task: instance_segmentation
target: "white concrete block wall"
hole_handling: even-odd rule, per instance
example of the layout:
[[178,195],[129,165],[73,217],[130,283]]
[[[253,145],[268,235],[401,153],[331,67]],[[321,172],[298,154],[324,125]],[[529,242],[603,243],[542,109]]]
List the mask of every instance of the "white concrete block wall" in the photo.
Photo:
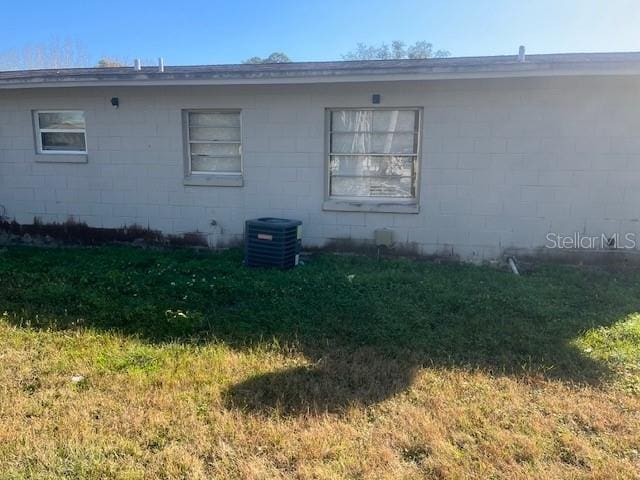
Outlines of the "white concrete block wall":
[[[544,246],[548,231],[568,235],[578,232],[587,235],[640,233],[640,79],[635,77],[603,78],[558,78],[445,81],[343,85],[246,87],[62,88],[0,91],[0,202],[9,217],[30,224],[36,216],[46,222],[63,222],[71,216],[92,226],[115,227],[136,223],[169,233],[204,232],[213,241],[230,241],[241,237],[245,219],[261,216],[281,216],[304,221],[304,242],[316,246],[337,239],[371,240],[375,228],[392,228],[397,242],[411,244],[423,254],[452,253],[471,260],[492,259],[511,248],[534,249]],[[371,94],[382,94],[382,106],[420,107],[424,109],[418,214],[323,211],[325,172],[325,109],[333,107],[369,107]],[[183,186],[182,108],[230,108],[242,110],[244,186],[240,187]],[[34,146],[32,109],[80,109],[86,111],[88,160],[87,164],[41,163]],[[120,97],[120,109],[111,107],[110,97]]]

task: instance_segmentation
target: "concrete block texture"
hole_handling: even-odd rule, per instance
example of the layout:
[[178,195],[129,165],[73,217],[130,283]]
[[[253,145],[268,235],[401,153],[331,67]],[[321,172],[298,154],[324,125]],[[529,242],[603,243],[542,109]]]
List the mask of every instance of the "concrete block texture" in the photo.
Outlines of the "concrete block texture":
[[[288,216],[304,221],[303,242],[317,247],[336,239],[373,241],[373,231],[384,227],[393,230],[396,244],[407,242],[424,255],[444,252],[472,261],[493,259],[506,249],[534,249],[544,246],[546,234],[611,234],[613,229],[639,230],[640,208],[640,104],[637,100],[637,77],[497,79],[321,85],[183,87],[30,89],[0,92],[0,203],[9,218],[28,223],[38,216],[44,221],[63,221],[70,216],[99,228],[137,222],[170,234],[199,231],[224,243],[241,238],[245,219],[260,216]],[[326,108],[371,108],[370,93],[381,93],[384,107],[418,107],[422,109],[420,157],[418,161],[418,213],[381,213],[354,208],[350,211],[323,211],[327,191]],[[182,114],[183,109],[218,109],[242,110],[243,186],[192,186],[184,184],[185,165]],[[32,111],[38,109],[77,109],[86,111],[88,156],[87,163],[58,163],[35,153]],[[122,99],[120,109],[114,109],[108,102],[113,95]]]

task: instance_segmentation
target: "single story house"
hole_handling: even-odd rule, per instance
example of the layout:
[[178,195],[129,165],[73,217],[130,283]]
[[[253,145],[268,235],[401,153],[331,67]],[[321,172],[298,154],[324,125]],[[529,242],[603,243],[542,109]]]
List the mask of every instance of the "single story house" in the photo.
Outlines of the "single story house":
[[414,249],[418,254],[452,254],[466,260],[496,259],[510,250],[529,253],[551,248],[587,248],[582,239],[593,239],[592,249],[636,247],[628,241],[640,232],[640,53],[610,53],[526,55],[415,60],[320,62],[250,65],[97,68],[0,72],[0,214],[19,223],[63,222],[70,217],[94,227],[113,228],[135,224],[171,234],[201,232],[212,246],[242,239],[245,219],[268,216],[303,220],[303,244],[319,247],[333,241],[372,242],[375,230],[390,229],[395,246]]

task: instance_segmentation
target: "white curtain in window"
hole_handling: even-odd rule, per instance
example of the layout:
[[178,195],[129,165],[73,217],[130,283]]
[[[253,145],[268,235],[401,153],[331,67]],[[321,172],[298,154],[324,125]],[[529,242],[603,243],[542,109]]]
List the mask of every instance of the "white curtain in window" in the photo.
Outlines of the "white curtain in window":
[[415,164],[417,157],[417,116],[418,110],[388,110],[339,110],[331,112],[330,125],[330,192],[332,196],[413,197],[415,192]]

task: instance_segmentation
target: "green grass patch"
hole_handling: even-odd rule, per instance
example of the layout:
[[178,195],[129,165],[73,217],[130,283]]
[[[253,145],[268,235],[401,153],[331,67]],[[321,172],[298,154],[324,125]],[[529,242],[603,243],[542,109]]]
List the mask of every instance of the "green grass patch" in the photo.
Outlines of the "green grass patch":
[[[291,271],[256,270],[243,267],[241,252],[233,250],[222,253],[148,250],[120,247],[58,249],[10,248],[0,265],[0,306],[10,324],[51,330],[85,328],[121,332],[151,343],[178,341],[201,342],[220,341],[239,349],[265,344],[293,345],[313,360],[326,359],[338,352],[343,356],[363,347],[401,361],[483,368],[500,373],[535,371],[575,380],[596,380],[606,375],[610,361],[634,362],[633,349],[638,343],[635,327],[615,327],[639,309],[640,287],[633,272],[615,273],[568,267],[543,266],[523,278],[490,268],[465,265],[444,265],[408,260],[379,260],[355,256],[316,255],[307,265]],[[148,348],[139,347],[137,351],[101,355],[97,360],[106,370],[154,369],[159,363]],[[591,353],[574,343],[587,333]]]
[[96,359],[96,365],[100,368],[109,371],[119,372],[123,371],[130,372],[134,371],[149,372],[153,370],[157,367],[159,362],[157,350],[148,346],[135,346],[124,351],[116,352],[106,352],[99,355]]
[[625,320],[610,326],[605,326],[589,330],[584,335],[580,336],[576,343],[582,350],[587,355],[610,366],[617,373],[618,379],[624,386],[636,393],[640,393],[640,313],[630,314]]

